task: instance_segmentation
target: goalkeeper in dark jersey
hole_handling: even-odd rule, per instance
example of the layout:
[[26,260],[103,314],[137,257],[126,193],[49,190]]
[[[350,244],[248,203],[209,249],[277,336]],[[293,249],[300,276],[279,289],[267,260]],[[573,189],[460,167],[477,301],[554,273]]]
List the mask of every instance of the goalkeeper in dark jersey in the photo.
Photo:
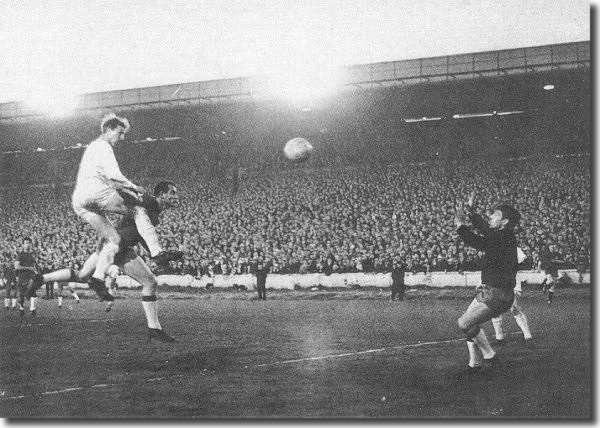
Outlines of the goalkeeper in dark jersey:
[[487,222],[480,216],[474,213],[469,214],[471,222],[479,233],[475,233],[466,225],[467,218],[462,209],[458,208],[455,220],[459,237],[468,245],[484,252],[481,277],[482,285],[477,295],[463,315],[458,320],[458,326],[466,336],[470,359],[467,366],[472,369],[481,367],[482,360],[492,360],[496,353],[491,347],[484,332],[479,326],[485,322],[505,312],[512,306],[514,299],[514,290],[518,263],[517,258],[517,244],[514,231],[520,220],[520,214],[515,208],[506,204],[502,204],[495,207],[488,216]]

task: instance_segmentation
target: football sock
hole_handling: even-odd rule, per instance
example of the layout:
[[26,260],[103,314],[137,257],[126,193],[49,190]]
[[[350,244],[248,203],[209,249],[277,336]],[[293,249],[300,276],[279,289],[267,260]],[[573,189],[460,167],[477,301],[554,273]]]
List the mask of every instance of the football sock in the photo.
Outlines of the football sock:
[[117,252],[118,252],[119,246],[111,242],[106,242],[99,253],[97,261],[96,268],[94,272],[93,277],[104,283],[104,278],[109,266],[113,264],[114,258]]
[[79,301],[80,299],[77,294],[77,293],[73,291],[72,293],[73,297],[76,301]]
[[159,241],[158,235],[155,228],[152,224],[145,209],[141,207],[134,207],[134,220],[138,231],[146,243],[150,252],[151,257],[154,257],[162,251]]
[[490,345],[483,329],[481,329],[478,333],[473,339],[473,341],[478,347],[481,351],[484,359],[493,359],[496,354]]
[[71,269],[66,268],[64,269],[63,269],[48,273],[43,275],[43,282],[60,281],[67,281],[71,279]]
[[495,332],[495,336],[497,340],[503,340],[504,338],[503,328],[502,323],[502,316],[496,318],[492,318],[492,322]]
[[551,291],[549,291],[548,294],[548,301],[551,302],[552,302],[554,293]]
[[158,319],[157,308],[156,296],[142,296],[142,305],[147,319],[147,323],[149,328],[158,329],[162,329],[162,328]]
[[30,300],[30,311],[34,311],[36,309],[35,305],[36,297],[31,297]]
[[58,298],[58,306],[61,307],[62,305],[63,298],[64,297],[60,296]]
[[468,366],[471,367],[475,367],[480,366],[482,362],[482,358],[480,354],[477,349],[477,347],[473,341],[471,340],[467,340],[467,344],[469,353],[469,361]]
[[5,298],[4,301],[4,305],[6,308],[10,307],[10,298]]
[[515,315],[514,314],[515,321],[522,331],[525,339],[531,339],[532,335],[528,325],[528,321],[526,315],[521,312]]
[[17,303],[17,299],[16,298],[12,298],[12,303],[11,305],[13,308],[16,307]]

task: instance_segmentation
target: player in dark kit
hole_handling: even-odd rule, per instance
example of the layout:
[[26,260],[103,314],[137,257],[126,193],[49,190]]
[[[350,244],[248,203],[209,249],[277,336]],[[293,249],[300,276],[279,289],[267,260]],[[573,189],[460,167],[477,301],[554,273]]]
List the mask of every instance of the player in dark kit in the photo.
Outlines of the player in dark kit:
[[[4,305],[6,310],[8,310],[12,307],[13,309],[16,308],[17,300],[17,281],[15,272],[14,267],[11,263],[7,261],[1,265],[2,273],[1,271],[5,284],[5,296]],[[10,258],[10,254],[4,254],[5,258],[8,259]]]
[[[118,265],[122,264],[123,257],[127,254],[127,249],[134,247],[139,244],[143,246],[147,252],[150,252],[146,243],[138,231],[133,215],[125,215],[121,220],[116,228],[121,238],[119,250],[115,256],[114,264]],[[155,197],[145,193],[142,197],[143,205],[153,226],[159,225],[159,216],[161,212],[161,207],[155,196],[160,195],[165,198],[169,198],[170,195],[176,195],[177,190],[173,182],[163,181],[155,186],[154,193]],[[109,293],[105,283],[92,276],[88,280],[88,284],[99,296],[101,300],[110,301],[114,300],[114,296]],[[181,259],[184,254],[180,251],[176,251],[168,250],[163,252],[168,260],[174,260]]]
[[555,245],[550,245],[546,248],[543,248],[540,254],[540,259],[538,269],[543,270],[545,275],[542,285],[543,290],[547,295],[548,304],[552,303],[555,289],[555,285],[558,279],[558,272],[559,264],[564,262],[557,250]]
[[[121,235],[121,246],[115,257],[114,261],[122,270],[124,274],[134,279],[142,285],[142,305],[147,319],[149,338],[165,342],[171,342],[176,341],[162,330],[158,317],[156,304],[157,300],[156,293],[157,283],[154,275],[138,253],[138,244],[144,245],[144,240],[137,232],[135,224],[126,217],[118,225],[117,230]],[[173,182],[161,181],[154,187],[154,196],[144,195],[145,207],[154,226],[159,223],[159,216],[162,211],[176,204],[178,199],[177,190]],[[88,258],[81,269],[77,272],[71,269],[63,269],[43,275],[43,282],[52,281],[60,281],[85,282],[94,273],[101,247]],[[103,301],[113,302],[114,298],[109,292],[105,284],[100,282],[92,282],[94,290]],[[175,256],[182,257],[182,252],[173,252]]]
[[[482,359],[487,360],[493,359],[496,353],[491,347],[483,330],[480,325],[510,309],[514,300],[514,289],[518,265],[517,256],[517,244],[513,228],[520,222],[520,213],[513,207],[504,203],[495,207],[488,217],[487,227],[482,217],[472,212],[469,216],[472,224],[476,225],[480,233],[476,234],[465,225],[467,219],[462,208],[457,209],[455,221],[458,230],[458,234],[466,244],[483,252],[481,280],[482,284],[481,289],[466,311],[458,320],[458,326],[466,336],[470,359],[468,366],[473,369],[481,367]],[[482,355],[477,352],[478,348]]]
[[30,238],[26,237],[23,239],[22,250],[17,253],[17,260],[14,265],[16,274],[20,316],[24,316],[24,304],[25,298],[29,298],[30,304],[30,311],[32,316],[36,316],[35,299],[36,299],[34,290],[36,289],[36,277],[39,273],[32,247],[32,242]]

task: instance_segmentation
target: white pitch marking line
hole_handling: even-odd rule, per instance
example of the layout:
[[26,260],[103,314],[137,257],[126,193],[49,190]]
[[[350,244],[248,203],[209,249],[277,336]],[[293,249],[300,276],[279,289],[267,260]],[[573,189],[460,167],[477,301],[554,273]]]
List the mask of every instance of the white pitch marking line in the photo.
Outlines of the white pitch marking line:
[[62,393],[76,391],[85,389],[82,387],[72,387],[70,388],[66,388],[61,390],[47,391],[42,393],[41,395],[49,395],[58,394]]
[[[454,339],[444,340],[440,341],[420,342],[412,344],[399,345],[394,347],[380,348],[354,352],[339,354],[331,354],[322,356],[308,357],[296,359],[278,361],[250,366],[246,365],[245,368],[257,368],[278,365],[298,363],[298,362],[315,361],[360,355],[372,353],[377,353],[392,350],[398,350],[422,347],[423,346],[443,344],[465,341],[467,338],[456,338]],[[508,335],[523,334],[520,332],[512,332],[506,334]]]
[[[90,319],[86,320],[76,319],[63,319],[60,321],[77,321],[81,322],[81,321],[93,323],[96,323],[112,321],[111,319]],[[57,324],[51,323],[25,323],[19,325],[9,326],[7,327],[32,326],[53,326]]]
[[[268,363],[259,364],[251,366],[245,365],[244,368],[258,368],[270,366],[295,363],[309,361],[314,361],[375,353],[393,350],[397,350],[422,347],[423,346],[443,344],[465,341],[465,337],[439,341],[421,342],[390,347],[365,350],[340,354],[333,354],[289,360],[285,360]],[[11,396],[0,396],[0,401],[5,400],[14,400],[41,395],[51,395],[77,391],[88,389],[97,389],[117,386],[117,384],[99,384],[89,387],[73,387],[60,390],[49,391],[38,394],[34,394],[30,396],[21,395]],[[171,376],[145,379],[147,383],[156,381],[174,379],[184,377],[184,375],[174,375]],[[508,336],[522,334],[520,331],[507,333]]]

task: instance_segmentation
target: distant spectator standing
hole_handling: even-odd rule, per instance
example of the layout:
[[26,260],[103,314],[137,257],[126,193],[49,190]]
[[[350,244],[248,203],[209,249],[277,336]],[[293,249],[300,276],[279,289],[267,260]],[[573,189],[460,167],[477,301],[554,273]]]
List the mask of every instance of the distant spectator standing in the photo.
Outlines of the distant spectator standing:
[[267,276],[270,270],[272,265],[272,261],[266,262],[262,259],[257,262],[254,272],[256,276],[257,280],[257,284],[258,300],[266,300],[266,282]]
[[392,279],[391,292],[391,299],[393,302],[396,298],[400,301],[403,301],[406,288],[405,283],[405,273],[407,269],[406,265],[402,260],[396,259],[393,264],[393,268],[391,274]]

